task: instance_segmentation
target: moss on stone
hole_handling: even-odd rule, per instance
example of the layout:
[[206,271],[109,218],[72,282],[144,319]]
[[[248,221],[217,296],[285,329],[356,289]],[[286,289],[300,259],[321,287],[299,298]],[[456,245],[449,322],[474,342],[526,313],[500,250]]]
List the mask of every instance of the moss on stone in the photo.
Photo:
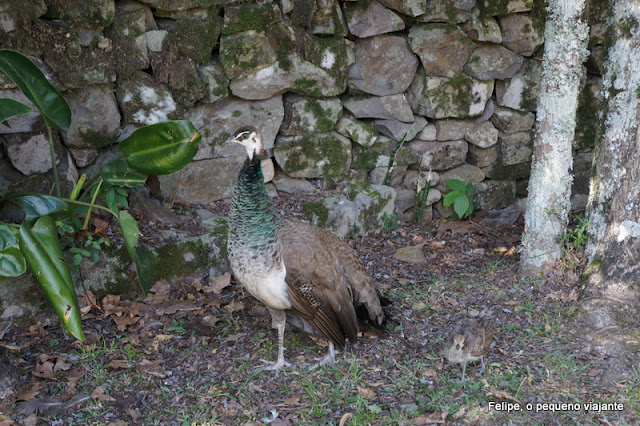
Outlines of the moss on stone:
[[242,111],[238,110],[234,110],[232,113],[232,117],[237,118],[243,115]]
[[324,109],[318,100],[312,99],[308,99],[305,103],[304,110],[314,115],[315,121],[315,130],[318,132],[326,132],[331,131],[334,127],[336,122],[333,118],[331,108]]
[[328,219],[329,213],[328,209],[323,202],[319,201],[317,202],[308,202],[304,203],[302,207],[305,214],[312,222],[315,225],[321,227],[325,227]]
[[322,91],[316,87],[318,85],[317,81],[307,78],[300,78],[295,80],[292,89],[294,92],[310,96],[317,97],[322,97],[323,95]]
[[84,147],[91,148],[101,148],[109,145],[113,143],[115,139],[113,136],[109,136],[89,129],[84,129],[86,130],[77,132],[84,143]]
[[376,167],[377,161],[380,156],[385,154],[388,145],[381,142],[377,142],[367,148],[359,146],[354,146],[353,159],[351,167],[354,169],[369,171]]
[[251,4],[247,4],[236,6],[230,6],[225,9],[226,16],[231,16],[223,26],[222,33],[226,35],[250,30],[263,31],[267,31],[269,26],[281,19],[276,13],[272,3],[268,3],[263,5]]
[[598,101],[595,97],[591,88],[588,84],[580,93],[578,107],[576,117],[576,149],[579,151],[584,151],[595,147],[597,139],[599,141],[601,130],[600,121],[598,117],[600,110],[600,106]]

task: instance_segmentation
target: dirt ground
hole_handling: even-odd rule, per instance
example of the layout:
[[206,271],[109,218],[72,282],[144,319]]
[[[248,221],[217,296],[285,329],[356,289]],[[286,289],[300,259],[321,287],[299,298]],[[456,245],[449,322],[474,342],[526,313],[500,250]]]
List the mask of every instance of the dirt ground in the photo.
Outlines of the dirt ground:
[[[15,393],[0,403],[0,425],[51,425],[84,424],[110,425],[297,424],[345,425],[390,424],[637,424],[640,420],[640,382],[637,375],[606,387],[600,384],[601,368],[609,360],[577,330],[580,267],[585,264],[578,250],[572,252],[554,275],[532,280],[517,279],[517,248],[522,230],[522,217],[510,225],[493,225],[490,213],[478,212],[471,221],[435,220],[428,226],[390,226],[379,234],[348,240],[391,304],[385,308],[389,318],[385,330],[363,330],[361,338],[338,354],[335,365],[311,370],[305,368],[326,352],[326,344],[289,329],[285,335],[285,357],[294,364],[276,374],[262,370],[262,359],[275,360],[276,341],[267,310],[229,277],[184,277],[156,283],[148,295],[109,295],[97,301],[91,293],[82,295],[86,342],[78,342],[65,333],[52,313],[0,324],[0,348],[14,366]],[[440,355],[447,332],[460,318],[489,316],[498,329],[484,375],[475,364],[467,367],[468,382],[457,383],[462,369],[444,362]],[[300,198],[291,197],[277,206],[286,217],[303,217]],[[422,252],[425,258],[406,262],[393,256],[406,246]],[[224,215],[229,204],[219,203],[211,209]]]

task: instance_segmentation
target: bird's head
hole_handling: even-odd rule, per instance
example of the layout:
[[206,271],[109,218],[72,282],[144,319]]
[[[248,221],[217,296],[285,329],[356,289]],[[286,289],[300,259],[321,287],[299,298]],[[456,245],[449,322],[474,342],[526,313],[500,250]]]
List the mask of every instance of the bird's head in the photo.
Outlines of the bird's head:
[[261,137],[257,129],[250,127],[244,127],[235,132],[226,142],[229,143],[237,143],[243,145],[247,152],[249,159],[253,159],[254,155],[263,155],[264,147]]
[[458,334],[456,335],[455,335],[453,340],[454,342],[454,344],[455,350],[460,351],[462,351],[464,349],[465,337],[464,335]]

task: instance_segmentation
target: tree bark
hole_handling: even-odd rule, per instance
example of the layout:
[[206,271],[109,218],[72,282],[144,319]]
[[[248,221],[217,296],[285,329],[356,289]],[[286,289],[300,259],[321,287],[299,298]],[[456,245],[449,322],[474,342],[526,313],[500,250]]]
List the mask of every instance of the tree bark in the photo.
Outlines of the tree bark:
[[587,56],[588,25],[581,19],[585,6],[585,0],[549,0],[549,15],[545,27],[545,52],[543,58],[543,67],[537,113],[531,176],[529,181],[527,206],[519,272],[521,276],[530,276],[549,271],[562,255],[561,239],[566,229],[570,207],[572,156],[572,143],[574,138],[580,81],[584,71],[582,65]]
[[581,297],[586,323],[590,330],[588,338],[612,357],[611,367],[605,376],[605,380],[610,381],[629,372],[628,356],[636,360],[635,352],[640,346],[640,333],[638,329],[638,315],[640,286],[640,136],[638,130],[640,110],[637,91],[640,86],[640,3],[636,0],[619,0],[613,2],[613,16],[610,30],[613,42],[609,49],[603,78],[604,110],[604,132],[596,153],[587,214],[589,238],[586,249],[590,262],[583,278],[585,283]]

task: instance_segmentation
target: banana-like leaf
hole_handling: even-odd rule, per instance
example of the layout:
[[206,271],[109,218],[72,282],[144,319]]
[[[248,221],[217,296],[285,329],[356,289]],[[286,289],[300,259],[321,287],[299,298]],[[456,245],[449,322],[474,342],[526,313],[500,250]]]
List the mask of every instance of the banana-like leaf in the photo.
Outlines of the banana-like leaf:
[[73,285],[69,271],[64,259],[54,220],[49,216],[43,216],[31,227],[29,221],[23,222],[20,228],[20,248],[32,273],[42,288],[55,310],[63,324],[77,340],[84,340],[79,304]]
[[119,223],[125,242],[128,251],[132,259],[135,260],[135,249],[138,245],[139,239],[139,229],[136,221],[127,211],[121,210],[118,214]]
[[138,247],[139,239],[139,229],[136,220],[127,212],[123,210],[118,213],[119,222],[127,250],[135,264],[139,283],[144,293],[147,293],[152,284],[153,271],[157,265],[157,259],[153,252],[142,247]]
[[130,187],[133,187],[144,184],[148,176],[131,169],[128,164],[126,159],[120,158],[103,165],[100,171],[100,176],[108,183]]
[[26,214],[28,220],[30,219],[60,212],[67,210],[69,207],[67,203],[57,197],[41,195],[31,195],[27,196],[22,196],[15,199],[15,200],[22,208]]
[[0,101],[0,123],[4,125],[10,129],[10,125],[5,120],[14,116],[21,115],[27,113],[31,111],[30,107],[20,102],[7,98],[2,98]]
[[185,167],[193,158],[197,152],[200,139],[200,135],[191,122],[187,120],[169,121],[146,126],[135,131],[119,144],[119,150],[126,155],[129,166],[135,170],[150,175],[163,175],[172,173]]
[[48,127],[54,128],[58,130],[65,131],[69,128],[71,121],[71,111],[69,106],[57,89],[49,82],[37,66],[25,56],[15,51],[4,49],[0,49],[0,71],[4,72],[18,87],[22,92],[38,109],[42,115]]
[[142,247],[136,247],[135,252],[135,262],[139,284],[146,295],[147,293],[153,283],[153,272],[157,267],[158,261],[156,256],[152,251]]
[[18,242],[14,234],[9,226],[2,222],[0,222],[0,252],[8,248],[18,248],[19,246]]
[[22,275],[26,270],[26,264],[25,259],[19,248],[10,247],[0,251],[0,277],[14,277]]

